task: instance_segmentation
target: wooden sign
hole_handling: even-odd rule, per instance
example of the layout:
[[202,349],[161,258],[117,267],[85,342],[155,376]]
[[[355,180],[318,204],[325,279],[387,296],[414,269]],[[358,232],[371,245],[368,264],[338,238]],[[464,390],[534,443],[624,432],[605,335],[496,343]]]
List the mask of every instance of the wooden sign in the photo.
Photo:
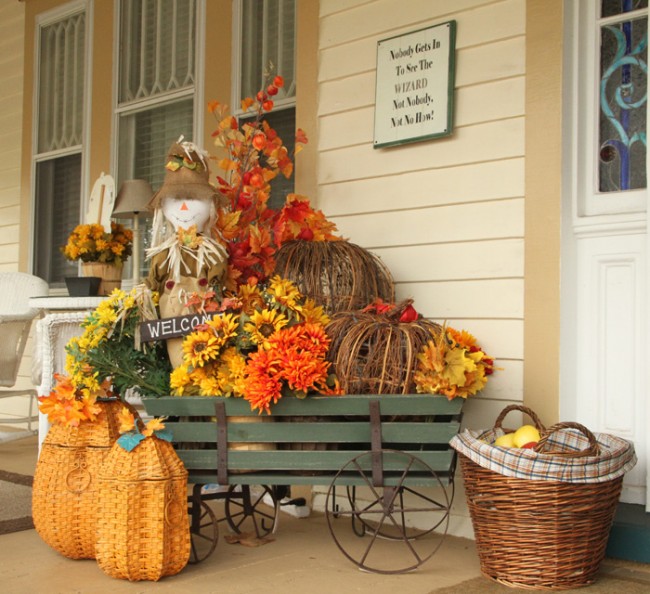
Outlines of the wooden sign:
[[453,125],[453,98],[455,67],[455,47],[456,21],[450,21],[438,25],[379,41],[377,51],[376,96],[374,134],[374,149],[451,135]]
[[215,313],[208,313],[206,314],[195,314],[155,320],[144,322],[140,325],[141,341],[148,342],[185,336],[191,333],[195,327],[208,321],[214,317]]

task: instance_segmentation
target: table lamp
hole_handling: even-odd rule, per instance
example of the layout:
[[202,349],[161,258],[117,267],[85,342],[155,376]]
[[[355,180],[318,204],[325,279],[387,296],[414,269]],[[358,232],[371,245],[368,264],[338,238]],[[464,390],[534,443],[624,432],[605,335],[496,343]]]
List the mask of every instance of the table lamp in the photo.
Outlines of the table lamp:
[[141,247],[139,223],[139,217],[140,213],[147,210],[147,205],[154,193],[150,185],[147,181],[140,179],[127,180],[122,183],[116,198],[112,216],[116,218],[129,219],[133,219],[133,257],[132,276],[134,286],[140,282],[140,255]]

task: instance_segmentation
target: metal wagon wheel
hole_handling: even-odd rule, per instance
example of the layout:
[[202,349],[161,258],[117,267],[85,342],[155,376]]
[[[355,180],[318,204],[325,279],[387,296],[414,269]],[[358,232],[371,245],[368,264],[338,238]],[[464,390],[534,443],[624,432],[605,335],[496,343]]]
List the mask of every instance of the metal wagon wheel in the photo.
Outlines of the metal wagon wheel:
[[[333,538],[342,553],[362,570],[383,574],[403,573],[416,569],[437,552],[447,532],[450,508],[450,502],[443,484],[431,467],[415,456],[398,450],[381,450],[381,455],[390,455],[397,470],[384,473],[384,486],[373,485],[372,466],[373,452],[367,452],[352,459],[341,468],[330,485],[325,506],[327,523]],[[347,486],[352,484],[364,487],[364,492],[349,500],[349,509],[338,508],[335,513],[330,501],[337,487]],[[443,501],[436,501],[414,489],[415,485],[442,486]],[[356,528],[354,532],[344,529],[343,523],[335,521],[335,517],[349,517]],[[366,538],[360,538],[360,532]]]
[[190,527],[190,533],[191,543],[189,564],[194,564],[198,563],[210,556],[217,546],[218,538],[218,521],[213,511],[205,502],[201,501],[197,510],[194,509],[195,503],[190,500],[191,504],[188,510]]
[[[276,526],[278,514],[278,506],[274,491],[268,486],[264,485],[251,489],[249,485],[231,485],[226,495],[224,509],[226,521],[232,530],[239,534],[246,532],[255,534],[258,539],[274,531]],[[267,494],[270,498],[272,506],[267,505],[263,500]]]
[[[409,487],[403,487],[398,491],[399,504],[402,509],[405,505],[404,498],[418,499],[422,500],[425,505],[430,504],[439,508],[450,508],[453,502],[455,490],[453,481],[450,481],[451,492],[450,496],[443,485],[443,491],[445,494],[445,498],[442,502],[438,498],[433,498],[421,492]],[[363,536],[367,533],[374,533],[375,527],[370,524],[366,524],[363,517],[352,516],[351,521],[353,530],[357,536]],[[356,500],[356,486],[347,485],[346,492],[349,507],[353,510]],[[442,516],[437,524],[429,526],[427,530],[416,533],[408,538],[419,538],[436,529],[444,521],[446,516]],[[378,536],[382,538],[401,540],[401,535],[396,536],[390,532],[380,530]]]

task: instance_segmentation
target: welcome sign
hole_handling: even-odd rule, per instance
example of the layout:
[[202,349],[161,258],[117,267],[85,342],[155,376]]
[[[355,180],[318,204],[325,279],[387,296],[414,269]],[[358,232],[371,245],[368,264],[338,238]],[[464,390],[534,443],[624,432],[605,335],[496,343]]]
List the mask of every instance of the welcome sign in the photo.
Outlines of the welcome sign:
[[195,327],[208,321],[213,318],[215,314],[211,313],[195,314],[168,318],[152,320],[144,322],[140,325],[141,341],[148,342],[158,340],[164,340],[188,335],[193,331]]
[[456,21],[450,21],[435,26],[379,41],[377,49],[376,101],[375,110],[374,147],[377,148],[451,135],[453,123],[453,92],[454,86]]

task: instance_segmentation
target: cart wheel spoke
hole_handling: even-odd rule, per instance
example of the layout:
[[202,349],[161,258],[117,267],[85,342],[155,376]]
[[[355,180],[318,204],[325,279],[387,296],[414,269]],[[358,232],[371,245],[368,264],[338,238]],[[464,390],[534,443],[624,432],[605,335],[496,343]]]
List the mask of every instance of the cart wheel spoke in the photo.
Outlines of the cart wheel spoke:
[[[329,487],[325,508],[328,526],[335,542],[344,555],[363,570],[382,574],[401,573],[413,570],[429,559],[438,549],[446,533],[449,519],[450,503],[444,486],[434,471],[420,459],[405,452],[393,450],[382,450],[382,459],[390,459],[390,470],[385,463],[383,474],[384,485],[377,486],[372,483],[372,452],[367,452],[352,459],[340,469]],[[345,486],[347,494],[347,510],[343,506],[337,509],[336,516],[351,517],[353,530],[349,530],[346,523],[335,522],[330,501],[337,487]],[[441,487],[442,495],[423,494],[419,488]]]
[[[241,487],[231,486],[228,491],[225,501],[225,517],[231,529],[236,533],[252,532],[259,538],[272,532],[277,518],[277,508],[273,490],[267,486],[258,487],[261,491],[252,491],[248,485],[242,485]],[[273,507],[268,506],[263,500],[267,494],[270,498]]]
[[200,506],[196,512],[197,517],[194,517],[195,511],[193,502],[188,511],[188,515],[190,527],[190,536],[191,542],[189,563],[194,564],[198,563],[210,556],[217,546],[218,538],[218,523],[215,514],[205,502],[201,501]]

